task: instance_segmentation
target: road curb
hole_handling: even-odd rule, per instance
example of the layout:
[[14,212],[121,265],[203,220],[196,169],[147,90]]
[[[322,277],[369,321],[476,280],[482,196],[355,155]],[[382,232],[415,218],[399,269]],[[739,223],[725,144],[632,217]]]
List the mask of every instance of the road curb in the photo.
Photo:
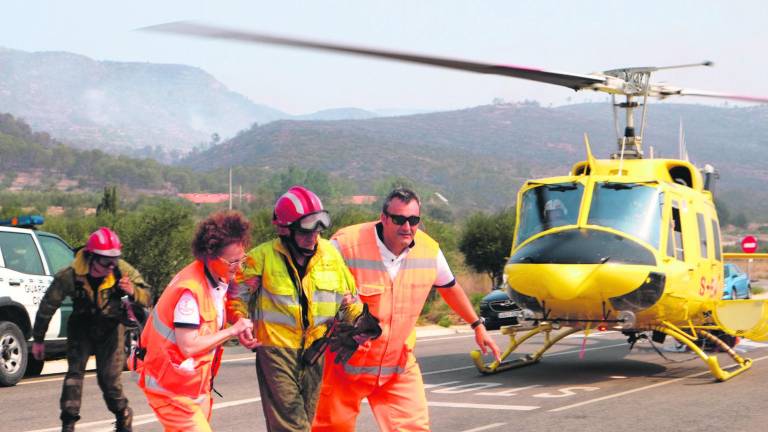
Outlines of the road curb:
[[472,329],[467,325],[461,325],[446,327],[435,325],[428,325],[424,326],[417,326],[415,330],[417,339],[441,336],[447,336],[472,333]]

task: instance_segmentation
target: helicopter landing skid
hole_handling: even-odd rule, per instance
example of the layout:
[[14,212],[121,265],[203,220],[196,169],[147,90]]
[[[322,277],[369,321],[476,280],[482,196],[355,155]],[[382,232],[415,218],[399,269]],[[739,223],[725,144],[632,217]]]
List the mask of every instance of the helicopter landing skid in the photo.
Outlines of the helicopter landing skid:
[[668,323],[665,323],[656,329],[657,330],[672,337],[681,343],[685,344],[691,351],[695,353],[706,363],[709,368],[711,373],[717,381],[723,382],[749,369],[752,365],[753,361],[748,358],[744,358],[738,355],[735,351],[719,338],[706,330],[700,328],[695,330],[699,334],[715,345],[722,351],[726,353],[736,362],[737,368],[730,372],[724,370],[719,364],[718,358],[714,355],[708,355],[695,343],[696,337],[692,337],[678,327]]
[[[507,334],[510,338],[510,344],[500,357],[502,362],[496,361],[487,364],[483,362],[482,353],[478,350],[474,350],[470,354],[478,370],[483,374],[492,374],[537,363],[542,357],[545,352],[555,344],[567,336],[583,330],[578,328],[558,327],[553,327],[552,323],[541,323],[536,327],[529,330],[518,339],[517,335],[520,330],[514,327],[503,327],[501,330],[502,334]],[[507,357],[526,341],[539,333],[544,333],[545,337],[544,346],[534,353],[509,361],[504,361]]]

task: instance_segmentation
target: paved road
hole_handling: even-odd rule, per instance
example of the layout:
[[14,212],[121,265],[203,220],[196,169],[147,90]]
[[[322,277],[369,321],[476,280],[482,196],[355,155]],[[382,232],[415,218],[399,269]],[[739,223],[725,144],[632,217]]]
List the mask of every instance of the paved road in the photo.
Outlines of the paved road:
[[[604,333],[590,336],[585,343],[582,336],[576,335],[555,346],[540,364],[491,376],[480,376],[471,364],[467,353],[473,345],[471,334],[457,334],[419,339],[417,350],[426,385],[433,431],[521,431],[690,431],[713,430],[764,431],[766,419],[763,406],[768,394],[768,345],[745,341],[737,348],[755,361],[751,370],[725,383],[715,383],[702,362],[689,353],[672,352],[671,342],[661,347],[666,359],[658,355],[647,342],[641,342],[629,353],[621,333]],[[216,431],[265,431],[260,405],[252,354],[230,347],[216,385],[225,397],[216,401],[213,424]],[[29,431],[58,431],[58,399],[62,376],[52,375],[23,381],[14,388],[0,388],[4,430]],[[86,379],[83,413],[77,431],[109,431],[112,420],[101,399],[94,376]],[[135,431],[161,431],[143,397],[125,373],[123,381],[136,412]],[[357,429],[364,432],[377,430],[369,409],[364,406]],[[727,357],[720,355],[722,364],[731,364]],[[504,342],[505,337],[495,332],[497,341]],[[533,340],[532,348],[541,341]]]

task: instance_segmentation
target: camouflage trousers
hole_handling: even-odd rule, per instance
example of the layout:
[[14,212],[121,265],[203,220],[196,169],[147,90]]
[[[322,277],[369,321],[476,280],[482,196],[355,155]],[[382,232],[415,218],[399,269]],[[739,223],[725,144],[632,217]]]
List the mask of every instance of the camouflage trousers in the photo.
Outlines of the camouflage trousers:
[[323,359],[310,366],[305,364],[302,360],[303,350],[263,346],[257,348],[256,367],[262,406],[269,432],[283,432],[310,431],[318,400],[323,368]]
[[68,327],[67,354],[68,370],[65,376],[60,400],[61,418],[64,422],[71,422],[79,419],[84,375],[87,361],[91,354],[95,354],[96,362],[97,381],[108,409],[114,414],[123,413],[128,406],[128,401],[123,392],[121,376],[125,362],[124,343],[124,326],[120,324],[110,328],[93,329],[101,324],[90,320],[76,321],[70,320]]

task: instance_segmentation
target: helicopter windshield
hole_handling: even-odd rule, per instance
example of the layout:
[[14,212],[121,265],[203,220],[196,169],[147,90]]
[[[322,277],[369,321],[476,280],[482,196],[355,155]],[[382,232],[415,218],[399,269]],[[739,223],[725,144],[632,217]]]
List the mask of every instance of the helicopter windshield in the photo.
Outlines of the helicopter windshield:
[[595,185],[590,211],[587,223],[612,228],[630,234],[647,242],[655,248],[659,248],[660,227],[662,215],[663,195],[657,188],[642,183],[626,183],[602,182]]
[[540,185],[527,191],[523,194],[520,215],[520,221],[516,240],[517,244],[540,232],[556,227],[576,224],[584,188],[581,183],[569,182],[564,183]]

